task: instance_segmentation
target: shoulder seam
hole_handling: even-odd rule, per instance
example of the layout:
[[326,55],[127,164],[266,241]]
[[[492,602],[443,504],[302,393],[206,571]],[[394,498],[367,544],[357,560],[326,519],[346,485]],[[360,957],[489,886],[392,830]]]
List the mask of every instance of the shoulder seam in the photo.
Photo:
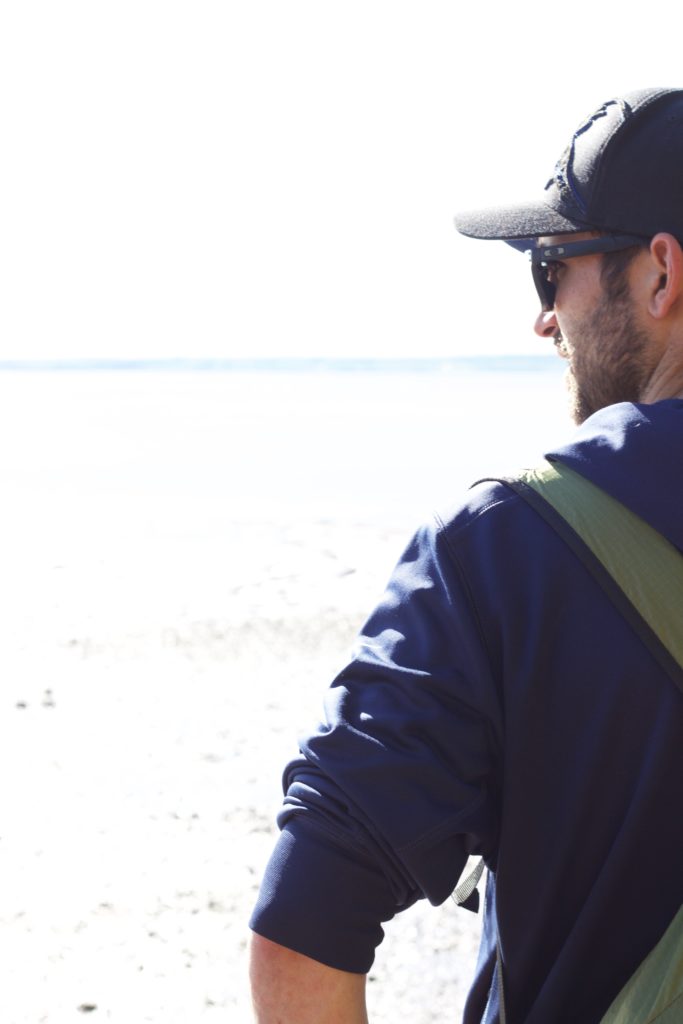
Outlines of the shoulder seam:
[[467,529],[479,518],[484,514],[494,508],[508,503],[522,500],[511,488],[507,487],[503,480],[496,479],[495,482],[506,488],[507,493],[489,501],[474,512],[467,522],[458,527],[447,526],[439,512],[434,512],[434,517],[447,542],[449,532],[457,534]]

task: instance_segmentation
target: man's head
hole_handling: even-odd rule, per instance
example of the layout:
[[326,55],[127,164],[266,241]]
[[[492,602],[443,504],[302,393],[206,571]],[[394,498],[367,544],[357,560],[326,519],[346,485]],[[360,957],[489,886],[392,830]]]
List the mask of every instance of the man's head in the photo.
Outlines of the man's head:
[[[671,363],[671,343],[675,333],[681,358],[679,389],[683,382],[683,282],[683,89],[647,89],[607,102],[577,129],[538,201],[458,215],[455,226],[464,234],[482,239],[501,239],[531,255],[533,274],[542,308],[536,323],[537,334],[554,339],[561,354],[568,358],[575,419],[580,422],[602,406],[618,401],[654,400],[669,394],[646,395],[664,357]],[[671,385],[670,365],[664,375]]]

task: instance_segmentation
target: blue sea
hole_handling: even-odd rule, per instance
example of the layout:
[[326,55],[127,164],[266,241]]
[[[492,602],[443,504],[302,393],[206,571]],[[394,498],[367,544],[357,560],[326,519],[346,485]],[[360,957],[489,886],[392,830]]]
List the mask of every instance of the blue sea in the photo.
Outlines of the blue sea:
[[[571,432],[561,360],[554,357],[486,357],[455,359],[368,360],[352,359],[61,361],[0,363],[0,422],[3,440],[3,474],[17,528],[35,527],[52,510],[65,531],[94,529],[96,522],[80,522],[90,508],[99,520],[124,532],[205,529],[220,529],[220,518],[310,518],[408,525],[437,505],[457,498],[474,479],[527,465]],[[218,523],[212,520],[209,509],[220,510]]]

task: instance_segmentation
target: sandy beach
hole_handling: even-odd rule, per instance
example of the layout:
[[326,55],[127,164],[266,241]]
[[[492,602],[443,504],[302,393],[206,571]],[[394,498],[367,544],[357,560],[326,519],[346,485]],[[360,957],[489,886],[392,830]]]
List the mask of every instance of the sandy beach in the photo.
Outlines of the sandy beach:
[[[194,608],[144,608],[123,583],[144,588],[144,578],[157,578],[164,558],[128,565],[124,561],[74,562],[53,569],[53,588],[40,599],[53,608],[52,635],[40,639],[14,625],[15,656],[5,682],[1,745],[5,781],[1,837],[3,892],[0,934],[6,967],[1,1018],[9,1024],[60,1024],[88,1018],[116,1022],[250,1021],[245,974],[246,924],[273,839],[281,771],[307,718],[317,712],[319,693],[343,663],[354,635],[405,540],[397,530],[298,522],[275,529],[252,523],[230,523],[233,541],[211,555],[216,575],[233,570],[221,603],[197,615]],[[450,904],[441,908],[417,907],[389,926],[369,981],[369,1001],[374,1022],[457,1020],[476,947],[477,918]],[[175,550],[175,595],[188,594],[210,567],[181,560]],[[246,550],[260,554],[239,576],[234,568]],[[108,612],[91,606],[94,593],[108,594]]]
[[[434,492],[461,489],[476,464],[502,468],[481,453],[501,436],[500,419],[514,425],[503,384],[477,435],[465,431],[468,389],[446,379],[371,381],[304,381],[299,404],[291,402],[292,381],[203,375],[0,375],[0,426],[7,493],[2,535],[3,680],[0,749],[4,785],[0,802],[0,933],[5,969],[0,1001],[2,1024],[73,1024],[86,1018],[123,1024],[251,1021],[246,985],[247,922],[274,837],[282,768],[296,750],[296,736],[317,718],[323,690],[345,662],[355,634],[379,596],[394,564]],[[428,1024],[459,1019],[476,955],[479,918],[448,903],[438,909],[420,904],[389,924],[367,986],[373,1024]]]

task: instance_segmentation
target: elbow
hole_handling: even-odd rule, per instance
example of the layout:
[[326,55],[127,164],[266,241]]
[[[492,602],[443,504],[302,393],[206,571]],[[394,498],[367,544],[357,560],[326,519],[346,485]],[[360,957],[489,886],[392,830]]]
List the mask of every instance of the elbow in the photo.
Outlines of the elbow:
[[287,948],[256,933],[251,934],[249,971],[255,1024],[368,1024],[365,1003],[365,976],[337,970]]

